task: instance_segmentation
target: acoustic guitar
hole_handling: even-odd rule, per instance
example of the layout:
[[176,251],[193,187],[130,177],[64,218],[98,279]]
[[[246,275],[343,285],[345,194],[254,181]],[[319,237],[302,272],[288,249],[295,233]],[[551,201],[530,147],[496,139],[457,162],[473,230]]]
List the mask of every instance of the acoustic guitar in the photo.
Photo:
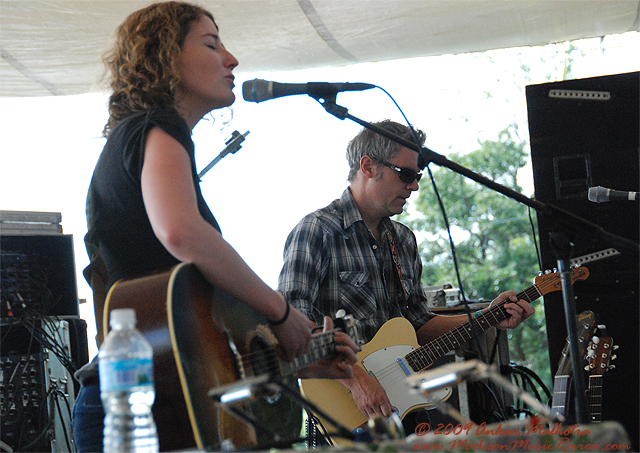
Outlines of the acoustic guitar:
[[619,347],[613,344],[613,339],[610,337],[594,337],[589,347],[589,351],[587,355],[589,358],[589,365],[585,368],[589,371],[588,387],[589,405],[591,420],[592,423],[600,423],[602,419],[603,377],[605,373],[616,366],[609,363],[617,358],[613,351]]
[[[410,322],[403,318],[394,318],[383,324],[371,341],[363,346],[358,356],[358,364],[377,379],[386,392],[393,407],[401,418],[418,409],[433,407],[433,401],[422,395],[412,392],[406,382],[407,378],[427,368],[450,351],[460,347],[473,337],[472,328],[480,334],[509,316],[503,306],[511,301],[503,301],[493,306],[473,320],[473,327],[470,322],[464,323],[447,333],[420,347],[413,327]],[[366,422],[367,418],[356,405],[348,389],[337,381],[313,379],[306,379],[301,382],[303,394],[324,412],[347,428],[354,429]],[[561,289],[561,279],[559,273],[548,273],[534,278],[534,284],[517,295],[518,299],[522,299],[531,302],[548,293]],[[571,268],[571,282],[586,279],[589,275],[587,267]],[[440,399],[447,398],[452,391],[446,389],[435,396]]]
[[[571,395],[573,373],[570,343],[568,337],[563,349],[556,373],[554,377],[553,392],[551,408],[551,415],[555,417],[560,416],[566,417]],[[576,316],[576,337],[578,341],[578,349],[580,354],[579,361],[585,361],[590,337],[595,333],[596,328],[597,316],[591,311],[585,311]]]
[[[104,310],[104,332],[108,331],[109,311],[119,308],[132,308],[136,310],[138,328],[153,347],[156,397],[152,412],[158,429],[160,451],[192,449],[220,451],[222,445],[231,442],[236,449],[260,446],[254,428],[231,414],[207,395],[210,390],[264,375],[289,376],[289,382],[297,386],[293,373],[307,366],[330,357],[335,352],[334,331],[313,334],[308,354],[289,362],[278,360],[274,346],[275,338],[268,328],[266,320],[248,306],[207,282],[193,264],[181,263],[169,271],[135,279],[118,281],[109,291]],[[243,408],[269,430],[280,430],[275,433],[278,439],[299,438],[302,421],[302,411],[299,405],[284,393],[260,398]],[[353,326],[345,324],[347,333],[352,334]]]

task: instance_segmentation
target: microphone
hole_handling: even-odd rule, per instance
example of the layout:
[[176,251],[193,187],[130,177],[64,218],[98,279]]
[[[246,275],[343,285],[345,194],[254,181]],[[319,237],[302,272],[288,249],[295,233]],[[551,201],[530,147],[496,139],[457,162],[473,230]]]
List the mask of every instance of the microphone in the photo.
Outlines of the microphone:
[[306,94],[317,99],[335,95],[339,92],[348,91],[360,91],[375,88],[375,85],[364,83],[338,83],[320,82],[298,83],[281,83],[259,79],[253,79],[243,83],[242,93],[245,101],[257,103],[280,97],[294,95]]
[[638,201],[638,193],[636,192],[619,191],[599,186],[597,186],[588,188],[588,200],[592,202],[600,203],[612,201]]

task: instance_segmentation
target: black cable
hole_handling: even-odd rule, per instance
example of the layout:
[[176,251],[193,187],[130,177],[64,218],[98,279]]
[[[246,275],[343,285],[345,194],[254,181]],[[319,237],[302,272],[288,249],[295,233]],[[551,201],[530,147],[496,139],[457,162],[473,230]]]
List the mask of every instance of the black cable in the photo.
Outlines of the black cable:
[[[32,307],[22,307],[16,311],[17,315],[9,318],[8,327],[2,335],[3,343],[11,334],[22,333],[14,331],[18,327],[24,328],[28,336],[28,349],[24,351],[6,351],[12,355],[22,356],[15,364],[15,368],[5,383],[14,387],[13,396],[24,394],[30,390],[22,386],[23,381],[30,371],[32,364],[31,360],[36,359],[41,366],[44,360],[43,348],[48,348],[68,370],[71,363],[69,356],[60,345],[64,344],[57,318],[50,317],[44,318],[36,318],[30,313]],[[13,425],[19,429],[17,450],[28,451],[36,447],[53,424],[54,413],[53,403],[57,408],[62,421],[62,407],[58,398],[63,398],[71,420],[71,406],[66,396],[54,383],[44,398],[40,397],[35,401],[35,394],[31,393],[32,402],[24,407],[21,400],[13,401],[19,409]],[[65,426],[65,435],[67,444],[71,450],[71,442]],[[32,352],[36,342],[41,346],[38,353]],[[43,428],[35,438],[30,433],[39,428]],[[34,411],[33,402],[39,403],[39,410]],[[49,415],[44,416],[49,405]],[[36,373],[42,377],[41,372]],[[4,420],[5,428],[7,420]]]
[[[535,382],[544,393],[549,401],[551,397],[551,393],[539,376],[533,371],[526,367],[512,363],[508,365],[503,366],[502,369],[509,373],[514,379],[518,386],[518,378],[522,382],[519,386],[525,391],[530,391],[534,393],[537,400],[542,401],[539,390],[534,383]],[[523,401],[518,399],[519,407],[516,409],[521,413],[529,414],[532,412],[528,409],[528,405]]]
[[[24,446],[19,448],[19,451],[31,451],[33,446],[42,440],[43,436],[47,435],[52,425],[53,427],[53,418],[49,416],[46,417],[47,422],[46,425],[40,433],[28,444]],[[44,404],[40,405],[39,417],[37,418],[38,422],[44,418],[43,415],[45,410],[48,409],[48,405],[46,403],[50,397],[51,389],[43,398]],[[22,439],[22,436],[19,438]]]
[[551,398],[552,394],[539,376],[534,372],[528,368],[521,365],[513,364],[508,365],[508,366],[524,374],[525,374],[536,382],[544,392],[547,398]]
[[[522,374],[518,372],[511,374],[514,384],[525,391],[527,391],[527,387],[532,384],[528,378]],[[514,403],[514,413],[521,413],[525,411],[525,403],[521,399],[517,399]],[[538,400],[540,399],[537,391],[534,387],[534,391]]]
[[[319,418],[315,415],[307,410],[307,424],[308,428],[312,422],[316,430],[320,429],[322,437],[323,437],[329,446],[335,446],[330,436],[328,431]],[[308,434],[307,441],[309,438],[309,432]]]
[[66,404],[69,416],[69,420],[71,420],[71,416],[70,407],[68,403],[66,394],[62,390],[57,387],[57,384],[52,384],[56,386],[55,395],[55,399],[52,395],[52,399],[54,399],[61,425],[63,430],[68,451],[72,451],[71,444],[71,439],[69,438],[68,431],[69,427],[64,423],[64,419],[60,405],[60,399],[66,402]]
[[489,356],[489,360],[488,364],[490,364],[494,363],[497,353],[500,337],[501,336],[506,334],[506,331],[496,329],[496,336],[495,341],[493,344],[491,352]]
[[521,375],[522,382],[522,386],[523,390],[529,392],[533,392],[537,400],[541,400],[539,391],[538,390],[529,376]]
[[[454,269],[463,305],[470,324],[472,326],[471,331],[472,339],[477,348],[481,361],[486,363],[486,359],[480,345],[477,333],[477,325],[473,320],[473,316],[469,307],[469,303],[465,294],[460,275],[458,260],[457,259],[455,245],[452,238],[450,226],[444,205],[441,198],[433,175],[429,166],[427,164],[426,168],[430,178],[434,191],[445,225],[448,236]],[[400,112],[412,133],[417,145],[421,146],[421,141],[417,133],[396,101],[383,87],[376,86],[381,90],[390,98]]]
[[484,387],[494,402],[496,406],[499,411],[499,415],[495,411],[493,412],[494,416],[497,415],[496,419],[497,418],[501,419],[502,421],[506,421],[507,419],[504,409],[497,396],[491,387],[485,383],[481,382],[477,382],[480,386]]
[[535,226],[533,222],[532,213],[531,207],[528,207],[528,216],[532,231],[532,235],[534,243],[537,259],[540,271],[543,271],[543,269],[541,257],[539,247],[537,240],[537,236]]
[[38,327],[42,334],[43,343],[50,349],[51,349],[58,358],[62,364],[72,376],[77,370],[73,361],[72,357],[68,354],[63,345],[66,343],[62,336],[60,323],[62,321],[56,317],[45,317],[42,321],[49,326],[49,330],[53,333],[54,337],[45,329]]
[[[29,346],[29,352],[35,339],[42,348],[47,348],[58,358],[60,362],[72,376],[77,370],[72,358],[63,347],[65,343],[60,332],[60,327],[56,322],[61,322],[59,318],[51,316],[47,317],[43,317],[35,315],[31,315],[25,312],[20,312],[15,316],[31,335]],[[41,326],[45,324],[55,336]]]

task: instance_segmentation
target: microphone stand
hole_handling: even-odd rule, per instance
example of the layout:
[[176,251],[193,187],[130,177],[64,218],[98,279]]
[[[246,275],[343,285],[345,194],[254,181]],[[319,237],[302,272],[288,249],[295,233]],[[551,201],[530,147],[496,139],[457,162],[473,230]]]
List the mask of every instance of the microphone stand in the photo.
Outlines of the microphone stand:
[[245,132],[245,134],[240,134],[236,129],[232,134],[225,143],[227,145],[219,155],[213,160],[198,174],[198,178],[200,179],[215,165],[223,158],[228,154],[237,152],[241,148],[241,144],[249,133],[249,131]]
[[576,416],[577,423],[585,424],[590,422],[586,400],[586,390],[585,379],[580,366],[580,353],[578,345],[576,322],[576,313],[569,261],[574,246],[567,231],[578,232],[588,232],[596,239],[601,239],[622,252],[635,256],[640,255],[640,244],[608,232],[601,227],[580,217],[551,204],[527,197],[466,168],[427,148],[397,136],[377,126],[349,114],[347,109],[336,104],[336,92],[322,95],[311,95],[331,114],[342,120],[349,119],[406,147],[419,153],[418,165],[422,171],[431,162],[451,170],[536,210],[539,214],[546,216],[555,222],[558,231],[551,233],[549,239],[557,259],[557,267],[561,280],[563,303],[566,325],[570,346],[574,379]]

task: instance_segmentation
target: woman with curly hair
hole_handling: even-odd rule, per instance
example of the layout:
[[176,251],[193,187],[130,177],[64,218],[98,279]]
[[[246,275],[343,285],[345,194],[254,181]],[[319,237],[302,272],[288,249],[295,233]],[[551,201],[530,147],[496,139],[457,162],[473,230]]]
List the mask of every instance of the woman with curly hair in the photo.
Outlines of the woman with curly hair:
[[[308,350],[313,324],[260,279],[222,237],[217,223],[201,194],[196,169],[191,131],[207,112],[231,105],[235,101],[233,71],[239,62],[223,47],[213,15],[201,8],[181,1],[154,4],[133,13],[117,29],[114,47],[105,59],[110,77],[111,94],[108,104],[110,117],[103,131],[107,141],[95,168],[87,201],[89,231],[85,240],[92,262],[85,272],[96,294],[105,292],[115,282],[169,269],[181,262],[192,262],[210,283],[250,306],[269,321],[286,361],[300,356]],[[104,415],[100,401],[97,359],[75,373],[82,386],[74,408],[74,439],[79,452],[102,450],[102,424]],[[343,377],[350,375],[357,348],[347,336],[336,336],[341,357],[306,371],[309,376]],[[101,327],[101,308],[96,300],[97,325]],[[104,284],[97,283],[100,269],[104,270]]]

